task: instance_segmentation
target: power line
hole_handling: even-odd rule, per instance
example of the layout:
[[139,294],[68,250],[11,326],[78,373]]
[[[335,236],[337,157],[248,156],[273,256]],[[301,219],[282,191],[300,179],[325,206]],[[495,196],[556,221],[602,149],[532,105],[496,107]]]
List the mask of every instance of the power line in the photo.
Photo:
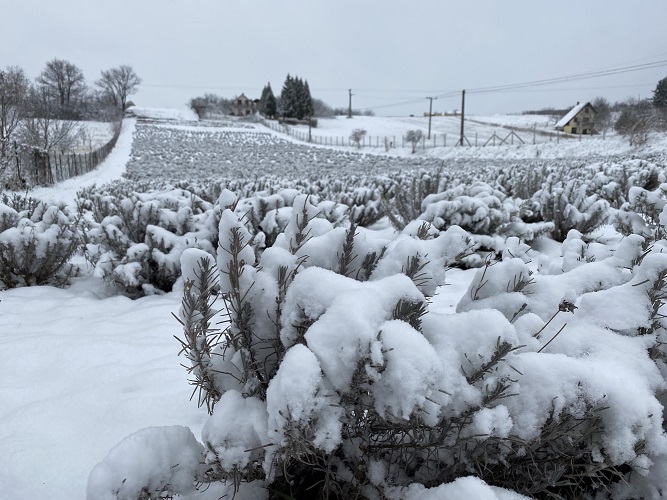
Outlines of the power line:
[[667,60],[661,60],[648,63],[617,68],[614,69],[591,72],[559,77],[512,84],[501,85],[493,87],[483,87],[471,89],[467,92],[477,94],[504,91],[551,84],[564,83],[625,73],[667,66]]
[[[528,92],[533,87],[539,87],[547,85],[554,85],[639,71],[667,66],[667,58],[645,63],[620,66],[577,74],[509,84],[474,88],[468,89],[466,93],[473,94],[498,93],[520,91]],[[249,86],[217,86],[160,84],[156,83],[143,83],[145,87],[207,90],[258,91],[262,89]],[[445,91],[439,94],[433,91],[388,89],[354,89],[358,92],[394,93],[427,93],[438,99],[445,99],[459,95],[460,91]],[[367,109],[379,109],[411,105],[424,102],[422,97],[373,106]],[[346,88],[314,88],[313,91],[319,92],[350,91]],[[577,89],[573,88],[563,89],[540,89],[544,91],[595,90],[596,88]],[[598,87],[596,89],[612,88],[635,87],[640,85]],[[391,99],[387,97],[357,96],[373,99]],[[631,62],[643,61],[650,58],[642,58]],[[661,57],[667,54],[664,53],[654,57]]]
[[[530,88],[539,86],[566,83],[626,73],[667,66],[667,59],[664,59],[647,63],[624,66],[584,73],[546,79],[494,86],[475,88],[467,90],[467,93],[472,94],[497,93],[519,91],[531,91]],[[420,99],[416,99],[389,104],[379,105],[368,109],[377,109],[416,104],[424,101]],[[441,99],[457,96],[460,91],[453,91],[436,96]],[[556,91],[559,89],[541,89],[544,91]],[[605,88],[623,88],[621,86]],[[561,89],[564,90],[579,90],[577,89]],[[633,85],[630,87],[635,87],[638,85]]]

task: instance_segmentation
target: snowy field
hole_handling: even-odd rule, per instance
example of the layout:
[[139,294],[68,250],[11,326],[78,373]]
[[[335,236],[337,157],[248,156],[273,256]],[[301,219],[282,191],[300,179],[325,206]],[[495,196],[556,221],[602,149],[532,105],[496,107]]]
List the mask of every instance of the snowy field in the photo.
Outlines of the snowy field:
[[[553,408],[586,421],[589,410],[601,411],[604,428],[594,452],[599,464],[631,464],[638,472],[614,489],[615,498],[659,497],[660,488],[667,488],[667,438],[662,429],[666,366],[661,359],[665,328],[660,299],[651,294],[667,277],[665,199],[658,188],[665,180],[666,139],[655,135],[643,149],[632,149],[620,138],[489,148],[435,148],[413,155],[407,147],[386,155],[385,150],[311,147],[258,125],[226,126],[195,124],[189,111],[137,109],[136,113],[158,124],[126,119],[116,147],[96,171],[53,187],[32,189],[29,196],[76,210],[77,192],[87,188],[90,205],[126,196],[139,206],[159,207],[160,221],[150,225],[145,237],[161,239],[162,263],[170,266],[188,244],[209,253],[210,232],[240,224],[228,209],[218,227],[212,222],[232,193],[216,189],[221,181],[238,196],[237,215],[254,207],[265,239],[274,238],[275,251],[265,250],[256,277],[268,287],[270,271],[288,260],[288,235],[295,232],[291,202],[312,211],[312,241],[292,253],[310,258],[293,296],[286,299],[285,313],[323,309],[310,320],[324,332],[327,307],[344,313],[331,317],[351,346],[373,341],[378,330],[387,330],[384,349],[405,354],[405,364],[387,355],[386,380],[379,378],[372,392],[388,413],[418,414],[425,421],[435,405],[456,413],[468,405],[479,410],[463,432],[489,436],[513,446],[512,435],[530,443]],[[89,252],[73,257],[80,271],[69,287],[34,286],[0,291],[2,361],[0,376],[0,499],[85,499],[89,474],[121,440],[145,427],[184,425],[201,441],[203,431],[222,458],[226,452],[213,431],[225,428],[194,400],[177,338],[184,334],[177,320],[184,290],[183,278],[175,279],[171,291],[161,292],[135,274],[143,240],[129,246],[119,266],[111,270],[111,251],[94,238],[121,223],[106,218],[91,226]],[[359,229],[358,248],[388,252],[369,283],[345,284],[337,278],[318,279],[340,259],[334,248],[345,239],[346,207],[360,219],[372,217],[381,205],[373,190],[414,178],[428,181],[444,159],[442,192],[428,195],[414,213],[429,224],[429,234],[416,237],[418,225],[410,224],[400,234],[385,217]],[[416,335],[417,331],[363,315],[364,308],[383,310],[382,296],[428,297],[423,337],[409,337],[408,348],[398,335]],[[413,485],[409,492],[393,493],[396,500],[470,498],[485,500],[515,500],[524,497],[468,477],[429,493]],[[315,134],[347,136],[353,128],[367,128],[369,135],[390,136],[424,126],[425,119],[356,118],[321,120]],[[269,390],[296,405],[310,405],[323,423],[332,417],[313,397],[301,396],[312,356],[300,343],[300,363]],[[334,345],[318,344],[310,330],[305,337],[334,388],[358,359],[331,354]],[[147,467],[139,459],[153,450],[129,446],[137,461],[109,457],[87,493],[90,500],[100,498],[113,467],[140,475]],[[400,281],[403,266],[413,250],[432,259],[409,292],[375,285]],[[480,370],[480,380],[460,375],[459,366],[476,371],[502,341],[515,348],[507,368]],[[500,380],[519,396],[479,409],[485,389]],[[537,219],[532,212],[557,200],[556,192],[572,198],[551,221]],[[587,221],[611,214],[620,216],[629,235],[608,224],[585,231]],[[433,133],[457,135],[457,118],[433,118]],[[96,189],[123,176],[133,185],[97,193]],[[555,191],[539,191],[546,171],[551,172]],[[471,124],[470,131],[493,134],[494,126]],[[169,234],[155,227],[165,221],[180,228]],[[267,498],[256,488],[236,498]],[[216,498],[225,491],[212,488],[209,494],[182,498]],[[278,438],[275,434],[259,436],[256,447]],[[274,297],[253,295],[251,300],[274,304]],[[255,414],[236,414],[232,404],[229,415],[254,420]],[[569,303],[577,309],[550,317]],[[520,125],[510,118],[493,121],[489,123]],[[473,252],[461,261],[454,248]],[[125,287],[122,294],[101,275]],[[336,296],[343,289],[358,301]],[[278,416],[272,423],[286,434]],[[498,262],[485,269],[484,261],[493,258]],[[549,232],[563,235],[560,242],[548,236]],[[568,223],[582,229],[567,234]],[[331,433],[324,423],[317,432]],[[362,290],[373,290],[373,301]],[[416,375],[427,364],[431,371]]]
[[[527,115],[510,115],[480,116],[470,115],[465,122],[465,135],[471,147],[456,147],[460,134],[460,117],[432,117],[431,138],[417,148],[420,155],[443,159],[511,159],[591,157],[611,157],[615,155],[631,155],[635,152],[625,139],[612,132],[603,135],[566,137],[547,125],[546,118]],[[406,157],[411,155],[411,147],[401,139],[410,130],[420,130],[426,138],[428,130],[428,117],[378,117],[356,116],[351,119],[340,117],[328,119],[318,119],[318,127],[311,130],[313,136],[330,144],[344,141],[346,145],[354,129],[366,129],[365,146],[361,149],[374,154]],[[664,137],[654,136],[648,145],[658,152],[664,149]],[[302,125],[294,127],[302,136],[307,137],[308,127]],[[520,139],[509,137],[514,127]],[[386,151],[385,139],[393,143],[393,147]],[[491,139],[495,134],[496,140]]]

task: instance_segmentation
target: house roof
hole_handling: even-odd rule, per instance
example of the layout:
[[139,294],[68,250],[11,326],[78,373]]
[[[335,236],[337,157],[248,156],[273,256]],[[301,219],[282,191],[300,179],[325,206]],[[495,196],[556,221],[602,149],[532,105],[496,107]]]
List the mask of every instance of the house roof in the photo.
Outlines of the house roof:
[[582,102],[584,103],[579,103],[574,107],[562,118],[558,121],[555,127],[557,128],[561,128],[568,124],[583,108],[590,104],[589,102]]

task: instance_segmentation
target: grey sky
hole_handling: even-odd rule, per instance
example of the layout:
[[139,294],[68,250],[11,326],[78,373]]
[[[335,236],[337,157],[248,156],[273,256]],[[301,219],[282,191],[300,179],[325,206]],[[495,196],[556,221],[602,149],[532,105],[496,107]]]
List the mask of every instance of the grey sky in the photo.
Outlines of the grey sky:
[[[427,96],[444,95],[455,91],[547,79],[657,61],[667,61],[667,2],[663,0],[462,0],[456,1],[338,0],[130,0],[0,0],[2,42],[0,46],[0,67],[19,65],[33,79],[53,57],[67,59],[81,68],[90,84],[98,77],[101,70],[130,63],[145,82],[131,99],[138,105],[176,107],[208,91],[230,98],[241,93],[255,98],[268,81],[278,95],[288,72],[308,80],[312,94],[333,106],[348,106],[348,87],[353,89],[353,108],[374,108],[378,115],[420,114],[428,109]],[[612,102],[630,97],[649,97],[658,80],[667,75],[667,62],[662,67],[606,77],[524,89],[520,91],[467,95],[466,111],[476,114],[513,112],[550,106],[564,107],[602,94]],[[461,108],[458,95],[434,101],[434,112]],[[420,103],[396,107],[392,104],[418,99]]]

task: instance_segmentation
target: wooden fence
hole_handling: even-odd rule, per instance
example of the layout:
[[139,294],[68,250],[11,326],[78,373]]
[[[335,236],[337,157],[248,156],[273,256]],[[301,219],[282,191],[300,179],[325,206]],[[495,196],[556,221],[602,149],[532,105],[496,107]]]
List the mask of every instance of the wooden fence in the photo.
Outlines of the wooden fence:
[[75,153],[71,154],[49,153],[39,149],[24,146],[13,143],[8,149],[12,154],[6,163],[5,172],[0,172],[5,184],[11,183],[26,186],[49,186],[70,178],[82,175],[95,169],[109,155],[117,141],[120,132],[116,132],[110,141],[99,148],[88,153]]
[[[361,148],[365,147],[391,149],[398,147],[412,147],[406,136],[373,136],[365,135],[358,143],[345,136],[327,136],[315,135],[301,129],[297,129],[281,123],[262,119],[261,123],[275,131],[289,135],[300,141],[325,146],[335,146]],[[561,132],[523,131],[521,136],[514,130],[500,129],[500,132],[494,132],[490,137],[480,137],[476,134],[464,137],[463,145],[470,147],[482,147],[508,145],[541,144],[566,140],[587,140],[598,136],[567,135]],[[415,145],[415,149],[424,150],[428,148],[461,146],[460,136],[451,134],[432,134],[430,139],[424,134],[418,144]]]

